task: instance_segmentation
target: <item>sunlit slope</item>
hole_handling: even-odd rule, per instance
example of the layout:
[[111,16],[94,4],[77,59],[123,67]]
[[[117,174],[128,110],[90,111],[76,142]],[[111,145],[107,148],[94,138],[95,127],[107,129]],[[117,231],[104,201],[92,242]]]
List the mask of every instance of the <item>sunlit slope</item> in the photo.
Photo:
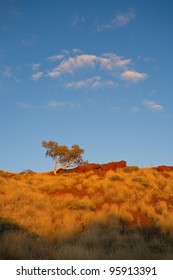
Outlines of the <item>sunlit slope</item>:
[[92,171],[83,174],[73,173],[68,173],[60,174],[56,176],[44,173],[40,174],[36,173],[16,174],[0,171],[0,217],[14,222],[27,230],[48,238],[58,238],[70,236],[76,233],[82,232],[86,226],[92,223],[101,222],[107,224],[115,217],[132,225],[141,226],[155,225],[161,228],[164,233],[173,230],[173,172],[160,172],[151,168],[141,169],[134,167],[127,167],[116,171],[109,170],[103,177],[97,175]]

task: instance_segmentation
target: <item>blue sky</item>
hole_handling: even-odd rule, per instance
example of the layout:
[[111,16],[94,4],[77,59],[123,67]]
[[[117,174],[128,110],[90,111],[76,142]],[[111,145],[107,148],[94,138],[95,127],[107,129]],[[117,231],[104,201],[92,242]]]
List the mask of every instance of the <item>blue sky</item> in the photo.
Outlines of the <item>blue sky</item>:
[[54,140],[60,144],[70,146],[75,143],[85,149],[84,158],[90,162],[103,163],[111,161],[126,160],[129,165],[147,166],[164,164],[173,166],[173,153],[172,149],[173,137],[172,121],[173,117],[173,94],[172,90],[173,76],[172,62],[173,36],[172,30],[173,22],[173,4],[171,0],[154,0],[150,1],[138,0],[104,0],[100,1],[94,0],[56,0],[0,0],[0,124],[1,128],[0,147],[0,169],[15,171],[21,171],[27,169],[38,171],[50,170],[53,165],[52,159],[45,159],[45,150],[41,145],[42,141]]

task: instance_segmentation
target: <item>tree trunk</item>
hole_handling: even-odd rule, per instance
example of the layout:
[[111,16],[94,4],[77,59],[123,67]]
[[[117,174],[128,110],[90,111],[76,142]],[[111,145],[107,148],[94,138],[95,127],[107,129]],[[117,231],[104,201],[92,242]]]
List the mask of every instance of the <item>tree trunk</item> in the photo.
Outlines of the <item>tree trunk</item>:
[[58,159],[56,158],[55,157],[54,169],[55,170],[53,170],[55,175],[57,175],[57,168],[56,168],[58,163]]
[[70,167],[72,165],[73,161],[70,162],[60,166],[57,168],[55,167],[57,167],[58,159],[55,159],[54,168],[54,174],[57,175],[57,171],[64,168]]

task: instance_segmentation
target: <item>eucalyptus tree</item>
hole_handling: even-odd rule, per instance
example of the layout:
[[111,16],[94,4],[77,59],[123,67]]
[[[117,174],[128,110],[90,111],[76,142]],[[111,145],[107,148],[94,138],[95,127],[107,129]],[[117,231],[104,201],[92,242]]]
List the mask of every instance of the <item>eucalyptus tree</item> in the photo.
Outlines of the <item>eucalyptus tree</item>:
[[[57,142],[53,141],[44,141],[43,140],[42,145],[46,150],[46,157],[51,157],[54,161],[54,168],[53,170],[55,175],[56,175],[58,170],[61,169],[71,167],[71,166],[83,164],[84,160],[83,162],[82,154],[84,153],[84,149],[80,148],[79,145],[75,144],[71,146],[71,148],[66,147],[68,146],[63,145],[59,145]],[[60,165],[57,169],[57,164],[61,164]]]

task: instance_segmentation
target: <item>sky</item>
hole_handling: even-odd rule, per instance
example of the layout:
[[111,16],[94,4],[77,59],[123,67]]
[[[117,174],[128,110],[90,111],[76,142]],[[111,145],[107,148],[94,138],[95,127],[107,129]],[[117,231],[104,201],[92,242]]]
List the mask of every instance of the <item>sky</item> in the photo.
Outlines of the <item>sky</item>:
[[53,160],[44,156],[46,151],[42,146],[42,141],[55,141],[60,145],[71,147],[75,143],[85,150],[84,159],[92,163],[104,163],[112,161],[126,160],[128,165],[136,165],[140,167],[160,165],[173,165],[173,69],[173,34],[172,30],[173,22],[173,4],[172,0],[76,0],[0,0],[0,131],[0,169],[18,172],[29,169],[39,172],[53,169]]

